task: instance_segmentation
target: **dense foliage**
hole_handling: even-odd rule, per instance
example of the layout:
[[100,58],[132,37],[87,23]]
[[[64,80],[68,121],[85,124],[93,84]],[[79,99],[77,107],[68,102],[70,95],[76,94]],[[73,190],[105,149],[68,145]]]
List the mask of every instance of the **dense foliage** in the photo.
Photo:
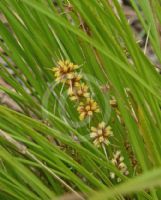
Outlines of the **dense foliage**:
[[[149,199],[159,200],[161,196],[161,140],[161,93],[160,89],[161,83],[160,73],[155,69],[160,66],[161,58],[161,38],[160,34],[161,12],[160,0],[130,0],[142,26],[142,31],[146,37],[144,47],[142,48],[125,16],[124,11],[117,0],[110,1],[102,0],[59,0],[52,2],[52,0],[1,0],[0,5],[0,11],[5,18],[5,22],[1,19],[0,24],[1,50],[0,77],[6,84],[0,84],[0,90],[8,95],[14,106],[0,104],[0,199],[7,200],[54,200],[67,193],[72,193],[80,199],[102,200],[107,199],[136,199],[140,200]],[[157,59],[157,64],[146,55],[147,45],[150,46]]]

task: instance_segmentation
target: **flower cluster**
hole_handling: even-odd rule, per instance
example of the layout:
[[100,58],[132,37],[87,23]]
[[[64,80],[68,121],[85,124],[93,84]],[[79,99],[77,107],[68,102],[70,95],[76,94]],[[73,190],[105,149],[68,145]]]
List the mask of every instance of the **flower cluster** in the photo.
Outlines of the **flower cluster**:
[[98,124],[98,127],[94,128],[96,127],[91,127],[91,131],[90,136],[93,140],[94,145],[98,147],[99,147],[103,144],[107,144],[106,145],[110,144],[109,138],[112,136],[113,136],[113,134],[110,126],[106,126],[106,123],[104,122],[102,122]]
[[54,67],[53,70],[54,74],[56,78],[56,82],[60,83],[60,82],[62,83],[72,80],[75,75],[77,78],[77,74],[75,74],[75,70],[79,68],[79,66],[78,65],[74,65],[74,64],[68,61],[58,61],[58,63],[57,67]]
[[[58,61],[57,66],[53,68],[53,70],[56,82],[65,84],[67,87],[67,92],[69,99],[75,103],[76,103],[80,121],[87,119],[91,119],[96,113],[100,112],[100,109],[97,103],[91,96],[88,85],[81,79],[83,79],[82,75],[79,70],[79,66],[74,64],[67,60],[65,61],[62,60]],[[108,159],[108,155],[106,151],[105,145],[109,145],[111,136],[113,136],[112,128],[109,126],[103,121],[97,125],[95,126],[97,127],[90,127],[90,137],[93,143],[97,148],[102,147]],[[116,151],[113,155],[113,156],[111,160],[109,160],[123,175],[127,176],[129,173],[127,166],[124,161],[124,157],[122,156],[120,151]],[[116,100],[113,96],[112,98],[109,103],[110,103],[111,107],[116,111],[116,114],[120,121],[122,120],[120,113],[118,109],[118,105]],[[122,181],[121,180],[114,172],[110,172],[110,179],[114,179],[118,182]],[[108,88],[110,87],[106,88],[104,89],[110,89]]]
[[[78,72],[79,66],[74,64],[69,61],[64,61],[60,60],[62,61],[58,61],[57,66],[53,68],[53,70],[56,80],[57,83],[62,83],[66,84],[68,88],[67,93],[71,101],[76,101],[78,104],[77,110],[79,114],[79,118],[81,121],[87,118],[91,118],[94,114],[100,112],[100,109],[96,101],[92,98],[90,93],[89,88],[82,80],[82,75]],[[109,145],[109,139],[113,134],[110,126],[106,126],[105,122],[100,122],[97,127],[91,127],[91,131],[90,136],[93,141],[93,142],[96,147],[100,147],[103,144]]]
[[[122,156],[120,151],[115,151],[117,152],[113,154],[113,159],[112,157],[111,162],[115,167],[119,168],[118,169],[123,175],[128,176],[129,172],[127,166],[124,162],[124,157]],[[116,177],[115,173],[114,172],[110,172],[110,175],[111,179],[115,179]],[[117,182],[120,182],[121,180],[121,179],[117,177]]]
[[80,117],[80,120],[86,119],[84,118],[88,117],[92,116],[95,112],[99,112],[100,110],[97,104],[97,102],[96,102],[92,99],[91,98],[87,98],[85,102],[80,102],[80,103],[77,109],[80,115],[79,119]]
[[78,100],[82,97],[87,98],[91,95],[90,94],[88,91],[89,90],[88,86],[84,83],[82,83],[76,82],[75,87],[69,87],[68,91],[68,95],[69,95],[71,100],[73,101]]
[[71,101],[75,101],[79,102],[79,104],[77,110],[79,114],[79,119],[82,120],[83,120],[88,117],[92,117],[94,113],[99,112],[99,108],[97,104],[90,96],[89,88],[82,80],[82,75],[76,71],[79,69],[79,66],[74,64],[69,61],[58,61],[58,65],[57,66],[53,68],[53,70],[56,80],[57,83],[65,83],[68,87],[68,95]]
[[127,140],[126,140],[124,144],[127,152],[128,154],[133,168],[136,169],[136,172],[140,171],[138,163],[136,157],[130,144]]

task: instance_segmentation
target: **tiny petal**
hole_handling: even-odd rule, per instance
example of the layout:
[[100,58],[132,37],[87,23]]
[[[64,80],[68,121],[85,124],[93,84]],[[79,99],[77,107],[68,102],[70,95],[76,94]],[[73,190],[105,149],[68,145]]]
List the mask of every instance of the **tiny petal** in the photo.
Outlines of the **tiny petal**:
[[93,112],[91,111],[89,111],[87,112],[88,116],[92,116],[93,114]]
[[85,116],[85,114],[86,113],[82,112],[79,117],[81,121],[84,120]]
[[92,132],[91,134],[90,132],[90,137],[93,138],[94,138],[98,135],[97,134],[96,132]]
[[97,138],[96,140],[93,141],[95,142],[93,142],[96,147],[100,147],[100,144]]
[[100,137],[99,138],[99,143],[103,143],[104,141],[104,137],[102,136]]
[[101,128],[105,128],[106,125],[105,122],[101,122],[100,124],[99,122],[99,126],[98,124],[99,128],[103,129]]
[[96,131],[98,130],[94,127],[91,127],[91,131],[97,132]]
[[103,132],[102,129],[99,129],[98,131],[97,129],[98,135],[102,136]]
[[115,179],[115,173],[114,172],[110,172],[110,177],[111,179]]

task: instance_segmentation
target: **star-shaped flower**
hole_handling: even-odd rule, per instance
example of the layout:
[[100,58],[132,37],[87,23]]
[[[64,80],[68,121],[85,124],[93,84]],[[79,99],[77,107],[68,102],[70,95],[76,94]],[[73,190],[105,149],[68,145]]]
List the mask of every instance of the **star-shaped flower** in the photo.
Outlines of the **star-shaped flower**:
[[102,122],[98,124],[98,127],[91,127],[91,131],[90,136],[93,140],[94,145],[98,147],[99,147],[103,144],[107,144],[107,146],[110,142],[109,139],[112,135],[113,137],[113,133],[110,126],[106,126],[106,123],[104,122]]
[[88,93],[89,88],[88,87],[85,83],[81,83],[77,82],[75,85],[75,87],[69,87],[68,92],[68,94],[71,100],[73,101],[78,100],[82,97],[88,98],[90,95],[89,91]]
[[96,102],[92,99],[91,98],[87,98],[86,102],[80,102],[79,107],[78,105],[77,111],[79,112],[80,116],[79,115],[80,120],[84,120],[87,116],[88,117],[92,116],[95,112],[99,112],[100,110],[97,104],[97,102]]
[[79,66],[74,64],[67,60],[68,61],[60,61],[62,60],[58,61],[58,63],[57,67],[55,67],[51,70],[53,71],[56,78],[56,82],[61,83],[59,82],[64,82],[69,78],[72,76],[73,76],[73,72],[77,69],[79,68]]

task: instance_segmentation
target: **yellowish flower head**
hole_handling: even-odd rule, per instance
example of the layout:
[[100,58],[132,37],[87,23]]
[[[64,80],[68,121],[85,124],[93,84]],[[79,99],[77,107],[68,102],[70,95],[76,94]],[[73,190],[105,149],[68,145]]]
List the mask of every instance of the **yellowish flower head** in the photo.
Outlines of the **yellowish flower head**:
[[70,88],[73,88],[77,86],[79,84],[82,77],[82,75],[75,72],[72,73],[68,75],[67,74],[66,83]]
[[91,127],[91,131],[90,136],[92,139],[95,146],[99,147],[103,144],[107,144],[106,145],[110,144],[109,139],[112,135],[113,137],[113,133],[110,126],[106,126],[106,123],[104,122],[100,122],[102,123],[99,123],[97,127]]
[[80,117],[79,115],[80,120],[83,120],[87,117],[94,116],[92,115],[96,112],[100,112],[100,110],[97,104],[97,102],[96,102],[92,99],[91,98],[87,98],[86,101],[87,102],[80,102],[79,107],[78,105],[77,112],[78,110]]
[[68,94],[71,100],[73,101],[78,100],[82,97],[88,98],[90,95],[91,94],[87,91],[89,90],[88,86],[84,83],[82,83],[76,82],[75,87],[69,87],[68,92]]
[[79,68],[79,66],[74,64],[67,60],[68,61],[64,61],[60,60],[59,62],[58,60],[58,65],[52,69],[53,72],[57,82],[59,83],[61,82],[65,82],[68,78],[69,76],[69,78],[73,76],[74,71]]
[[[124,162],[124,157],[122,156],[120,151],[116,151],[113,155],[113,159],[112,157],[111,162],[115,167],[119,168],[118,169],[123,175],[127,176],[129,173],[127,166]],[[114,179],[116,176],[114,172],[111,172],[110,175],[111,179]]]

